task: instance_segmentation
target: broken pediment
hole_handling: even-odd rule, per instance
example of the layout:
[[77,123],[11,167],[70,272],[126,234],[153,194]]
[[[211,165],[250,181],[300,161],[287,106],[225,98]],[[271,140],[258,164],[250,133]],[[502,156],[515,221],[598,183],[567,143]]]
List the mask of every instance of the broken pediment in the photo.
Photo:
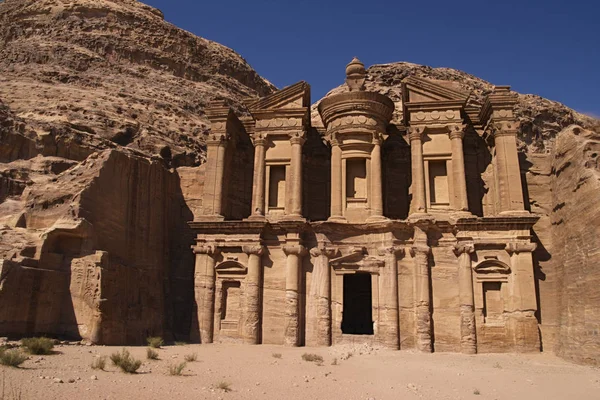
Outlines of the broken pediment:
[[455,89],[443,84],[431,80],[415,77],[407,77],[402,83],[402,87],[403,103],[417,103],[440,102],[446,102],[451,101],[465,104],[471,93],[466,93]]
[[310,108],[310,85],[303,81],[297,83],[282,89],[274,93],[253,102],[248,105],[249,111],[253,114],[262,111],[271,111],[293,109]]

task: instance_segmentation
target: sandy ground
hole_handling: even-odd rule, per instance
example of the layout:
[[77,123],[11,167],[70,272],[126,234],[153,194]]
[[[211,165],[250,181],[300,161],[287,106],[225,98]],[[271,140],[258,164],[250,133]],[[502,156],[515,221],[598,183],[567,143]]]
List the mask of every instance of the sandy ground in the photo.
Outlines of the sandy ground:
[[[0,366],[0,400],[8,400],[20,393],[22,399],[246,399],[483,399],[600,399],[600,369],[574,365],[547,354],[524,355],[504,354],[470,356],[446,353],[422,354],[409,351],[392,351],[372,348],[366,345],[352,345],[327,348],[290,348],[268,345],[254,346],[216,344],[200,345],[166,346],[158,350],[160,359],[156,361],[146,360],[146,347],[128,347],[132,354],[144,362],[137,375],[119,372],[108,360],[106,371],[93,370],[90,365],[95,357],[119,351],[119,347],[65,345],[56,347],[57,354],[48,356],[32,356],[18,369]],[[184,355],[197,353],[197,362],[187,363],[183,376],[168,376],[168,365],[183,361]],[[320,354],[324,359],[322,365],[302,360],[303,353]],[[228,382],[232,391],[227,392],[216,388],[220,382]],[[4,396],[1,388],[4,380]]]

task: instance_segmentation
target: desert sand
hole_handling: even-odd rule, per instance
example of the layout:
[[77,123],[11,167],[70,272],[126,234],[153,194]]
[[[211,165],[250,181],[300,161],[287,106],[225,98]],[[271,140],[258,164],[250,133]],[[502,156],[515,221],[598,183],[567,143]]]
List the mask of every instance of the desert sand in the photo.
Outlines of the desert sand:
[[[0,367],[0,390],[4,379],[4,399],[12,399],[14,394],[20,394],[20,399],[224,399],[378,399],[574,399],[600,399],[600,375],[597,368],[572,364],[548,354],[493,354],[465,355],[450,353],[423,354],[410,351],[392,351],[363,344],[338,346],[327,348],[294,348],[272,345],[250,346],[226,344],[165,346],[158,350],[160,360],[154,361],[146,360],[146,347],[127,347],[133,355],[144,361],[137,374],[125,374],[107,362],[106,371],[94,370],[90,366],[94,358],[120,351],[120,347],[60,345],[55,348],[57,354],[46,356],[32,356],[19,369]],[[183,361],[184,355],[197,353],[197,362],[188,362],[181,377],[168,375],[169,365]],[[302,360],[303,353],[320,354],[324,360],[321,365]],[[229,392],[217,388],[221,382],[229,383]]]

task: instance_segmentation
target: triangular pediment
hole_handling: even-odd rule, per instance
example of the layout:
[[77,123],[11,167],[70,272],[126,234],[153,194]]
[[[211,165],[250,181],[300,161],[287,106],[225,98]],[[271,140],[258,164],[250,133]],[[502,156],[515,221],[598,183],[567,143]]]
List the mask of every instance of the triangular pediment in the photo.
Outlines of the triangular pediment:
[[251,113],[259,111],[270,110],[281,110],[306,108],[310,107],[310,85],[303,81],[297,83],[282,89],[274,93],[264,97],[248,105],[248,108]]
[[404,80],[402,85],[403,91],[403,97],[404,103],[419,103],[442,102],[451,101],[466,102],[470,95],[471,94],[456,89],[442,83],[423,78],[409,77]]

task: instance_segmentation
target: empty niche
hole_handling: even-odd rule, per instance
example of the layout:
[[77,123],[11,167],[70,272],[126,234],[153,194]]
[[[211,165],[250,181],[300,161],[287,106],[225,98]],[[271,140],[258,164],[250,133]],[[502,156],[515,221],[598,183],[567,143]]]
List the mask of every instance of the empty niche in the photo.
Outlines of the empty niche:
[[284,208],[285,204],[285,193],[286,183],[285,179],[286,171],[285,165],[274,165],[270,166],[269,185],[269,208]]
[[446,161],[429,161],[429,175],[430,197],[430,203],[433,205],[449,205],[449,198],[448,181]]
[[483,306],[484,322],[487,323],[501,322],[504,309],[504,304],[501,291],[502,286],[502,282],[483,282],[483,296],[484,304]]
[[232,326],[223,325],[223,329],[236,329],[240,316],[240,299],[241,289],[239,281],[225,281],[223,284],[223,303],[221,319],[224,322],[229,322]]
[[346,194],[347,198],[366,199],[367,197],[367,188],[366,165],[366,159],[348,159],[346,162]]

